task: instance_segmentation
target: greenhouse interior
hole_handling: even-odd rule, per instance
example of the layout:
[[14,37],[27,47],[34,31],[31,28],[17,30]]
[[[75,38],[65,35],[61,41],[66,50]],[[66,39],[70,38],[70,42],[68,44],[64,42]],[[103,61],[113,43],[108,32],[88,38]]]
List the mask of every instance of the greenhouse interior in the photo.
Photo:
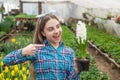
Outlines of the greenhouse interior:
[[0,80],[120,80],[120,4],[120,0],[0,0]]

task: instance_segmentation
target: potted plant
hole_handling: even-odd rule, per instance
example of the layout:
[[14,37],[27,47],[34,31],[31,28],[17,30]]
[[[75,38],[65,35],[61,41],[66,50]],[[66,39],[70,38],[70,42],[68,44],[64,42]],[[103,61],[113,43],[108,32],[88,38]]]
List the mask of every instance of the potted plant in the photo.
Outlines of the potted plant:
[[79,56],[75,59],[76,64],[78,68],[79,72],[84,71],[88,71],[89,69],[90,60],[91,59],[87,58],[87,53],[86,49],[88,42],[87,37],[87,33],[85,25],[86,24],[80,21],[79,20],[77,25],[76,32],[76,36],[75,40],[78,48],[79,49],[79,53],[77,53],[75,54]]

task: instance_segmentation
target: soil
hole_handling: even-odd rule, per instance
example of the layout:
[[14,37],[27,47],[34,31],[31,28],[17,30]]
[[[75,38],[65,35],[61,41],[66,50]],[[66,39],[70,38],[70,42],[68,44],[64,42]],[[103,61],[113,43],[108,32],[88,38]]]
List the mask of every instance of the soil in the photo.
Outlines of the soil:
[[111,63],[103,56],[92,47],[88,47],[87,50],[90,54],[91,56],[95,58],[96,64],[98,67],[98,68],[101,72],[105,72],[110,78],[110,80],[120,80],[120,69],[118,69],[115,65]]

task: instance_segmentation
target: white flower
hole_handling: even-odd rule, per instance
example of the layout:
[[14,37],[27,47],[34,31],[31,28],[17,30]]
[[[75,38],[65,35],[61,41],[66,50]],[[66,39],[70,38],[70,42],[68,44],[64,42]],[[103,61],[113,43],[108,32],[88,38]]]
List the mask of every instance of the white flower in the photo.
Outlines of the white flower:
[[86,40],[87,36],[86,26],[85,23],[84,23],[80,21],[78,21],[76,31],[76,36],[78,40],[78,43],[80,38],[81,38],[82,42],[85,40]]

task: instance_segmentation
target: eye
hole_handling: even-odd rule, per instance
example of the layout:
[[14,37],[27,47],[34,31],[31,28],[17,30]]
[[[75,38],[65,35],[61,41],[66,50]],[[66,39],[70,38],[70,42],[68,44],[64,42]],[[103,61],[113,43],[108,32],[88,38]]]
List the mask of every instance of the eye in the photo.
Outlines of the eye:
[[53,27],[50,27],[46,30],[51,31],[53,30]]
[[55,27],[60,28],[62,26],[59,24]]

